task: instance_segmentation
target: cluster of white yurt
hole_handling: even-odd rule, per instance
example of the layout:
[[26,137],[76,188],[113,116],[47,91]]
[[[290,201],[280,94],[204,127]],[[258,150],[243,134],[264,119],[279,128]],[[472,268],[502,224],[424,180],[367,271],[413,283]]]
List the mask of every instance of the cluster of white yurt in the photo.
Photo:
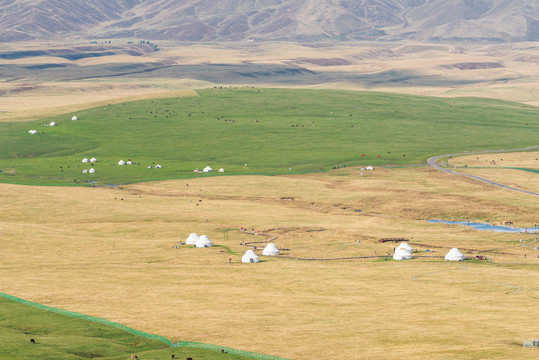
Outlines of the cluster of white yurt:
[[191,233],[186,240],[185,244],[186,243],[188,245],[195,245],[197,240],[199,239],[199,237],[197,233]]
[[275,244],[271,243],[269,243],[264,249],[262,253],[262,255],[267,256],[278,256],[280,253],[279,249],[277,248]]
[[402,242],[395,250],[393,257],[394,260],[408,260],[412,259],[412,254],[414,250],[410,245],[405,242]]
[[[197,168],[194,169],[193,172],[198,173],[203,172],[207,173],[212,172],[214,172],[213,168],[209,167],[211,166],[207,166],[202,170],[200,170]],[[224,168],[220,168],[218,171],[221,173],[223,173],[225,172]]]
[[91,174],[95,173],[95,169],[94,168],[88,169],[90,170],[86,169],[82,170],[82,173],[85,174],[89,173]]
[[246,251],[242,258],[242,263],[258,263],[260,260],[257,254],[251,249],[250,249]]
[[201,235],[196,241],[195,243],[195,247],[200,248],[212,247],[213,245],[210,239],[205,235]]
[[37,134],[38,132],[34,129],[30,130],[28,132],[33,135]]
[[445,260],[448,261],[461,261],[465,260],[465,257],[463,253],[457,248],[452,248],[445,256]]

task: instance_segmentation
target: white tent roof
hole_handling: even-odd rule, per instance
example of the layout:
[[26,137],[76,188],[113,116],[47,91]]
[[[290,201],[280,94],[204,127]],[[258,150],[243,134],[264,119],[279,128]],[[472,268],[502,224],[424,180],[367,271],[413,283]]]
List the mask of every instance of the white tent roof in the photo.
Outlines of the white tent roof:
[[405,250],[399,250],[397,249],[394,254],[393,257],[394,260],[408,260],[412,259],[412,255],[409,251]]
[[125,162],[122,160],[121,159],[118,163],[118,165],[125,165]]
[[219,172],[223,173],[221,172],[225,172],[224,168],[220,168],[219,171]]
[[90,162],[94,163],[98,160],[94,157],[92,157],[90,160]]
[[269,243],[264,249],[262,253],[262,255],[267,256],[278,256],[280,253],[278,248],[273,243]]
[[33,134],[37,134],[37,130],[32,130],[34,129],[28,131],[30,132],[28,133]]
[[213,172],[213,169],[211,167],[207,166],[202,170],[205,172]]
[[246,251],[242,258],[242,263],[256,263],[260,261],[258,255],[255,254],[253,250],[250,249]]
[[458,249],[456,248],[452,248],[445,256],[445,260],[448,261],[463,261],[465,258],[464,254]]
[[82,161],[82,163],[87,163],[89,160],[87,158],[83,158]]
[[210,239],[205,235],[201,235],[197,241],[196,239],[195,247],[199,248],[212,247],[213,245]]
[[162,168],[161,165],[157,164],[156,166],[155,164],[155,168]]
[[70,119],[74,121],[78,120],[78,117],[76,116],[74,116]]
[[49,125],[50,126],[56,126],[56,124],[53,120]]
[[404,242],[402,242],[396,249],[395,251],[400,250],[405,250],[411,253],[415,252],[414,251],[414,250],[408,243]]
[[94,168],[90,168],[92,169],[89,169],[89,173],[95,173],[95,169]]
[[195,245],[197,241],[199,238],[198,234],[194,233],[191,233],[186,240],[186,244],[193,245]]
[[89,172],[88,171],[87,169],[83,169],[85,170],[81,170],[83,171],[81,172],[85,174]]
[[129,160],[125,163],[128,165],[132,165],[132,161],[130,160]]

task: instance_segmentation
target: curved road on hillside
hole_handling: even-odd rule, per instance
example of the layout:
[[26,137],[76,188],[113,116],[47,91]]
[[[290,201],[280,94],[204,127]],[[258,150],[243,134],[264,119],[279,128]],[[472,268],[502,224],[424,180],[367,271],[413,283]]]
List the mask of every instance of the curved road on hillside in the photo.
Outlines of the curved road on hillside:
[[492,153],[500,153],[507,152],[528,150],[533,149],[539,149],[539,146],[532,146],[534,147],[520,148],[522,149],[498,150],[488,151],[468,152],[451,154],[439,155],[428,159],[427,162],[428,165],[441,171],[448,173],[467,177],[471,178],[497,186],[503,188],[511,190],[525,193],[533,195],[539,196],[539,193],[532,192],[504,185],[478,176],[460,173],[443,167],[436,162],[441,158],[452,156],[467,155],[479,154]]

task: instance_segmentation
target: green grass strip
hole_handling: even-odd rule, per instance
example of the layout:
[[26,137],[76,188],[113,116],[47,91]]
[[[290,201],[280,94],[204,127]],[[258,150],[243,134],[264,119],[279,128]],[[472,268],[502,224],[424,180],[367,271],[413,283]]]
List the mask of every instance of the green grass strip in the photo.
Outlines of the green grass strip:
[[151,340],[163,342],[172,348],[177,348],[181,347],[217,351],[223,351],[229,354],[237,355],[253,359],[272,360],[291,360],[284,358],[263,354],[211,344],[187,341],[182,341],[174,343],[169,339],[163,336],[149,333],[131,328],[125,325],[106,319],[83,314],[67,310],[56,308],[20,298],[6,293],[0,292],[0,297],[25,305],[39,309],[80,319],[96,323],[102,324],[122,330],[134,335],[142,337]]
[[539,170],[535,169],[524,168],[514,167],[508,167],[508,169],[512,169],[524,171],[529,172],[535,173],[539,173]]

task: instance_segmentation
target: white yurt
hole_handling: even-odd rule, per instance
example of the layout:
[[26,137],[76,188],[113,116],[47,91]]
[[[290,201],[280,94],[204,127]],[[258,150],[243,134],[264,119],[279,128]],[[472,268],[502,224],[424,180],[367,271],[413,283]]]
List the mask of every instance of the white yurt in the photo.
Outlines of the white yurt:
[[448,261],[461,261],[465,260],[465,257],[463,253],[457,248],[452,248],[445,256],[445,260]]
[[194,233],[191,233],[186,240],[186,244],[191,245],[195,245],[197,241],[199,238],[198,234]]
[[205,235],[201,235],[197,240],[195,244],[195,247],[200,248],[212,247],[213,245],[210,239]]
[[213,169],[211,167],[207,166],[203,169],[203,172],[213,172]]
[[162,168],[161,165],[157,164],[156,163],[155,168],[159,168],[157,169]]
[[82,161],[82,163],[87,163],[90,161],[86,158],[83,158]]
[[95,173],[95,169],[94,168],[90,168],[92,169],[89,169],[89,173],[93,173],[91,174]]
[[78,117],[76,116],[74,116],[70,119],[73,121],[79,120],[78,119]]
[[122,160],[121,159],[118,163],[118,165],[125,165],[125,162]]
[[83,174],[87,174],[89,172],[87,171],[89,170],[86,169],[82,170],[82,172]]
[[57,124],[53,121],[48,125],[51,126],[57,126]]
[[132,161],[130,160],[129,159],[126,163],[126,165],[132,165]]
[[394,260],[408,260],[412,259],[412,255],[409,251],[401,249],[402,250],[397,249],[394,254],[393,257]]
[[89,160],[92,164],[93,163],[97,162],[97,159],[94,157],[93,157]]
[[408,243],[404,242],[402,242],[395,250],[396,253],[399,250],[405,250],[409,252],[409,253],[413,253],[414,251],[414,250]]
[[225,172],[224,168],[220,168],[219,171],[220,173],[224,173]]
[[371,166],[367,166],[366,169],[368,171],[374,170],[374,167]]
[[28,132],[31,134],[37,134],[37,131],[35,130],[29,130]]
[[262,255],[267,256],[277,256],[280,254],[279,250],[274,243],[269,243],[264,249],[262,253]]
[[246,251],[242,258],[242,263],[257,263],[260,261],[258,255],[256,255],[252,249],[250,249]]

